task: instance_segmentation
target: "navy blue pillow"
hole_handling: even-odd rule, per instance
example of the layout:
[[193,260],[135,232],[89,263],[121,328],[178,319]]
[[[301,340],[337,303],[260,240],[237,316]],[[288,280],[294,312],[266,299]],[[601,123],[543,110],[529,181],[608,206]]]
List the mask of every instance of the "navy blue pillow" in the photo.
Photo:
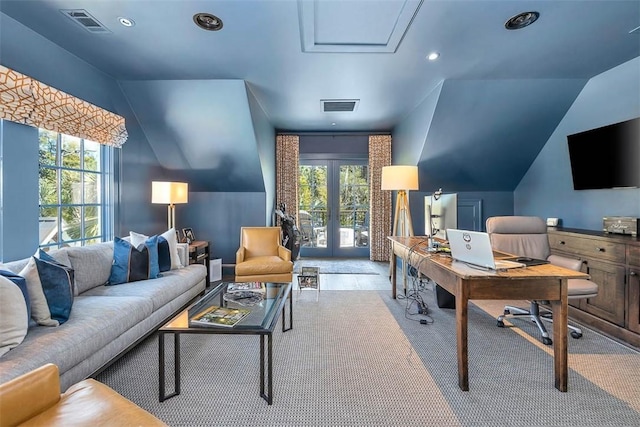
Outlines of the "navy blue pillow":
[[152,236],[137,248],[133,246],[128,242],[118,237],[114,238],[114,256],[109,279],[107,285],[116,285],[124,283],[157,278],[159,274],[158,253],[158,236]]
[[31,317],[31,306],[29,297],[25,278],[14,273],[6,270],[0,270],[0,275],[8,279],[17,285],[20,289],[22,293],[26,303],[27,311],[29,320]]
[[42,287],[52,319],[56,320],[61,324],[65,323],[69,318],[73,302],[74,269],[57,262],[50,256],[41,250],[38,257],[34,258]]
[[158,236],[158,256],[159,272],[171,271],[171,262],[170,249],[168,241],[162,236]]

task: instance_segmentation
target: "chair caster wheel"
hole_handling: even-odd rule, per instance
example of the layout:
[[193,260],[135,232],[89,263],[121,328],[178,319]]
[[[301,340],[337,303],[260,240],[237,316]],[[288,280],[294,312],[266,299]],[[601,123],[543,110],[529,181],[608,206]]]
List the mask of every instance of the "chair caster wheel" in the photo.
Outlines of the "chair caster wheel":
[[542,340],[543,344],[548,345],[552,345],[552,341],[551,339],[547,337],[543,337]]
[[510,314],[510,310],[508,309],[504,309],[504,315],[508,315]]
[[498,320],[497,322],[497,326],[503,328],[505,326],[503,321],[502,320]]
[[579,333],[575,331],[571,331],[571,335],[574,339],[578,339],[582,337],[582,333]]

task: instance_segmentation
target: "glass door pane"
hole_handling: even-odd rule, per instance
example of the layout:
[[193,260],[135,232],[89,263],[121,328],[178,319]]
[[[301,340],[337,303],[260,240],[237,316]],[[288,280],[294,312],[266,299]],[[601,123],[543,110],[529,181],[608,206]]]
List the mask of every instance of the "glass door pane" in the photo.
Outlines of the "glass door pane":
[[329,249],[328,218],[328,184],[329,168],[327,162],[314,162],[299,165],[299,196],[298,227],[301,234],[301,255],[309,257],[323,257],[330,256]]
[[351,161],[338,163],[335,169],[338,174],[336,178],[338,202],[338,214],[339,222],[338,227],[339,237],[336,241],[336,246],[333,252],[334,256],[368,256],[369,189],[368,178],[368,166],[364,161],[361,165]]

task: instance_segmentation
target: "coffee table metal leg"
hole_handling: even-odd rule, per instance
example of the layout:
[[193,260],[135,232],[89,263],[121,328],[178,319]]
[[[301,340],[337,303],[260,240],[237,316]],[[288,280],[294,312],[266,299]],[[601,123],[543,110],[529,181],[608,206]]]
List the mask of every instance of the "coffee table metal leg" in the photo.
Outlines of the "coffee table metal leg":
[[266,374],[266,383],[267,393],[265,393],[265,348],[264,343],[265,335],[261,333],[260,338],[260,395],[270,406],[272,403],[272,387],[273,389],[272,380],[272,335],[267,333],[267,337]]
[[165,333],[159,331],[159,401],[162,402],[170,398],[180,394],[180,334],[177,333],[173,333],[174,337],[174,392],[166,395],[165,368]]
[[289,328],[286,328],[286,303],[283,307],[282,314],[282,332],[290,331],[293,327],[293,299],[291,291],[288,296],[289,300]]

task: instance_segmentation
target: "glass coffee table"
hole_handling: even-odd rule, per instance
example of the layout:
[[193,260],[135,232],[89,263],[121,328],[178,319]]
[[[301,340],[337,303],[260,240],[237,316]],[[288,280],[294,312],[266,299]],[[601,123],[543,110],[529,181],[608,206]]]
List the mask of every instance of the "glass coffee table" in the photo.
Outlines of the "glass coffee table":
[[[158,330],[159,338],[159,398],[161,402],[180,394],[180,334],[235,334],[260,335],[260,395],[271,406],[273,393],[272,352],[272,334],[278,321],[280,312],[282,313],[282,331],[285,332],[293,328],[293,317],[291,291],[292,283],[263,283],[264,294],[261,301],[253,305],[243,305],[238,302],[230,302],[223,299],[229,283],[223,282],[210,291],[203,297],[185,309]],[[194,323],[194,317],[216,307],[221,307],[225,309],[236,309],[235,313],[241,312],[244,317],[233,326],[205,325]],[[174,338],[174,392],[166,394],[165,386],[165,338],[166,334],[172,334]],[[286,327],[286,303],[289,299],[289,328]]]

